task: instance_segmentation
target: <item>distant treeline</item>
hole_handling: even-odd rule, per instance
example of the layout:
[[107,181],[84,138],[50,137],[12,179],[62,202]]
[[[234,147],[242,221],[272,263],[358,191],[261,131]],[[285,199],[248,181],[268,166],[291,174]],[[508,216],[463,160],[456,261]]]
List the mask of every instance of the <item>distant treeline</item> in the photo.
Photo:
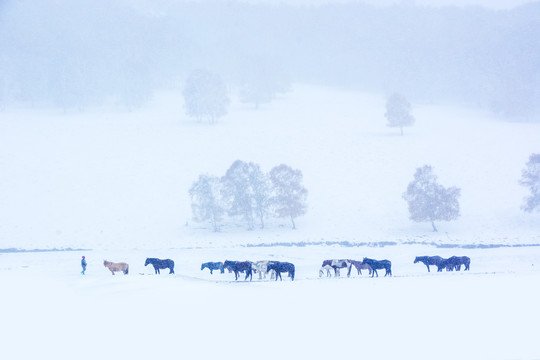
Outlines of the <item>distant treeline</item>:
[[112,103],[133,107],[145,103],[158,88],[180,88],[190,72],[199,68],[219,74],[232,89],[260,74],[285,81],[337,86],[384,93],[401,92],[414,102],[458,101],[484,107],[506,116],[532,116],[540,114],[540,21],[540,1],[509,10],[498,11],[475,7],[420,7],[405,5],[378,7],[360,3],[334,4],[308,7],[211,1],[191,2],[169,1],[134,2],[115,0],[54,1],[4,0],[0,6],[0,107],[18,103],[79,108]]

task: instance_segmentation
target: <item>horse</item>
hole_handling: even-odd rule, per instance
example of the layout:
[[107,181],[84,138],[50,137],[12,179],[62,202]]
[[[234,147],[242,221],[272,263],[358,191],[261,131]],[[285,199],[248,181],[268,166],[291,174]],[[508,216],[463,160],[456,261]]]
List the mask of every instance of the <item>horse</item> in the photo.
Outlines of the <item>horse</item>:
[[375,274],[378,277],[377,269],[385,269],[385,276],[389,275],[392,276],[391,267],[391,261],[384,259],[386,260],[376,260],[367,258],[364,258],[362,263],[366,263],[371,266],[372,270],[373,270],[372,274],[372,278]]
[[[348,260],[357,270],[359,275],[363,274],[361,272],[362,269],[367,270],[369,271],[369,275],[373,274],[372,273],[372,270],[370,265],[366,263],[366,264],[361,261],[359,261],[348,259]],[[352,265],[349,270],[348,276],[349,276],[352,269]]]
[[447,271],[454,271],[452,270],[460,271],[461,269],[461,265],[464,265],[464,271],[469,271],[470,262],[470,258],[466,256],[456,257],[458,256],[452,256],[439,265],[439,271],[443,271],[441,270],[446,267]]
[[223,263],[221,262],[205,262],[207,263],[202,263],[201,268],[201,272],[204,268],[208,268],[209,269],[211,274],[213,274],[213,270],[220,270],[221,273],[224,273]]
[[236,261],[232,261],[226,260],[223,264],[223,268],[227,268],[231,270],[235,273],[235,280],[239,279],[238,278],[239,273],[244,271],[246,272],[246,276],[244,280],[247,280],[248,277],[250,277],[250,282],[252,279],[252,263],[248,261],[242,261],[244,262]]
[[437,266],[438,272],[442,271],[442,268],[439,268],[439,263],[440,265],[443,261],[447,260],[439,256],[417,256],[414,261],[415,264],[419,262],[422,262],[427,268],[429,273],[430,271],[430,265],[434,265]]
[[288,262],[284,262],[275,261],[271,262],[267,265],[267,271],[271,271],[272,270],[276,272],[276,275],[275,280],[277,281],[278,275],[280,279],[282,281],[281,272],[288,272],[288,274],[291,278],[292,281],[294,281],[295,272],[295,268],[294,264]]
[[319,277],[320,277],[324,274],[324,270],[326,270],[327,274],[327,278],[331,276],[330,269],[334,269],[335,275],[335,277],[340,276],[340,272],[339,269],[343,268],[347,268],[348,272],[348,277],[350,274],[350,270],[351,264],[349,260],[343,259],[334,259],[332,260],[324,260],[322,264],[321,268],[319,272]]
[[272,263],[275,263],[277,261],[273,261],[265,260],[263,261],[259,261],[252,263],[252,268],[254,273],[259,273],[259,280],[262,280],[262,278],[266,279],[266,275],[269,271],[271,275],[270,278],[273,279],[275,275],[275,271],[274,270],[270,270],[268,269],[268,265]]
[[168,268],[170,270],[169,274],[174,274],[174,261],[170,259],[166,259],[164,260],[156,258],[147,258],[145,262],[145,266],[149,265],[147,264],[152,264],[154,268],[155,272],[155,274],[160,274],[160,269],[164,269]]
[[129,270],[129,266],[128,264],[123,262],[119,263],[115,263],[104,260],[104,266],[108,268],[112,273],[112,275],[115,275],[115,272],[120,271],[121,271],[125,274],[128,274]]

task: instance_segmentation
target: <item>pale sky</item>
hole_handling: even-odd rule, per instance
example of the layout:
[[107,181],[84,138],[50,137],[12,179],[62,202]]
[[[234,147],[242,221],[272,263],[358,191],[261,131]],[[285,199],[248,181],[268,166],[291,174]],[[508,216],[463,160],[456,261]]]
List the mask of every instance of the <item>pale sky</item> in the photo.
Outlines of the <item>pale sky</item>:
[[527,3],[536,2],[539,0],[237,0],[239,1],[251,3],[266,3],[296,5],[310,5],[308,4],[318,5],[326,3],[333,3],[360,2],[383,6],[402,3],[429,6],[444,6],[448,5],[463,6],[481,6],[494,9],[508,9]]

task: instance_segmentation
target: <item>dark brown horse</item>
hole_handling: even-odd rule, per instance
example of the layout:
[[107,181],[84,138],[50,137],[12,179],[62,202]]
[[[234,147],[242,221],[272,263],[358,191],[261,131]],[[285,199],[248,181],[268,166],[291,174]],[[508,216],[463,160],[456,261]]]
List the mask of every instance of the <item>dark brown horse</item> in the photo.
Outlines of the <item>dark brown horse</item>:
[[[369,271],[369,275],[373,274],[372,273],[372,269],[370,265],[361,261],[359,261],[348,259],[348,260],[357,270],[359,275],[363,274],[361,272],[362,269],[367,270]],[[352,269],[352,265],[349,269],[349,271],[348,276],[349,276]]]
[[276,276],[275,279],[277,282],[278,276],[282,281],[281,273],[284,272],[288,272],[290,278],[291,277],[292,282],[294,280],[295,272],[295,268],[294,264],[287,262],[272,261],[268,263],[267,268],[267,272],[272,270],[276,272]]
[[377,269],[385,269],[385,276],[389,275],[392,276],[391,265],[391,261],[384,259],[386,260],[376,260],[367,258],[363,258],[363,263],[366,263],[370,265],[373,271],[372,274],[372,278],[375,274],[378,277]]
[[170,271],[169,274],[174,274],[174,261],[170,259],[164,259],[164,260],[156,258],[147,258],[145,262],[145,266],[152,264],[154,268],[155,272],[155,274],[160,274],[160,269],[167,269],[167,267]]
[[458,257],[457,256],[453,256],[443,261],[444,262],[439,265],[439,271],[442,271],[442,268],[446,267],[447,271],[454,271],[452,270],[460,271],[461,269],[461,265],[464,265],[464,271],[469,271],[470,269],[470,258],[466,256],[462,256]]
[[415,258],[414,263],[422,262],[427,268],[429,273],[430,271],[430,265],[434,265],[437,266],[438,271],[442,271],[442,268],[439,268],[439,263],[440,265],[443,261],[447,260],[439,256],[419,256]]
[[234,272],[235,276],[235,280],[237,280],[240,272],[246,272],[246,276],[244,280],[247,280],[248,277],[250,277],[250,282],[252,279],[252,263],[248,261],[232,261],[226,260],[223,264],[223,269],[228,269]]

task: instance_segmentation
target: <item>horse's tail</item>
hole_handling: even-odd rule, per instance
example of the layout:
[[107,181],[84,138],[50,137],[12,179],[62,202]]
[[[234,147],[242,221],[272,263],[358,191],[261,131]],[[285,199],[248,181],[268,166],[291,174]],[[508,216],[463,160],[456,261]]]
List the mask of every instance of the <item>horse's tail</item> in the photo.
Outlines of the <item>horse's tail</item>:
[[126,270],[125,268],[124,274],[128,274],[129,272],[129,266],[130,265],[126,264]]
[[291,281],[294,281],[295,273],[295,267],[293,263],[291,269],[290,273],[291,277]]

